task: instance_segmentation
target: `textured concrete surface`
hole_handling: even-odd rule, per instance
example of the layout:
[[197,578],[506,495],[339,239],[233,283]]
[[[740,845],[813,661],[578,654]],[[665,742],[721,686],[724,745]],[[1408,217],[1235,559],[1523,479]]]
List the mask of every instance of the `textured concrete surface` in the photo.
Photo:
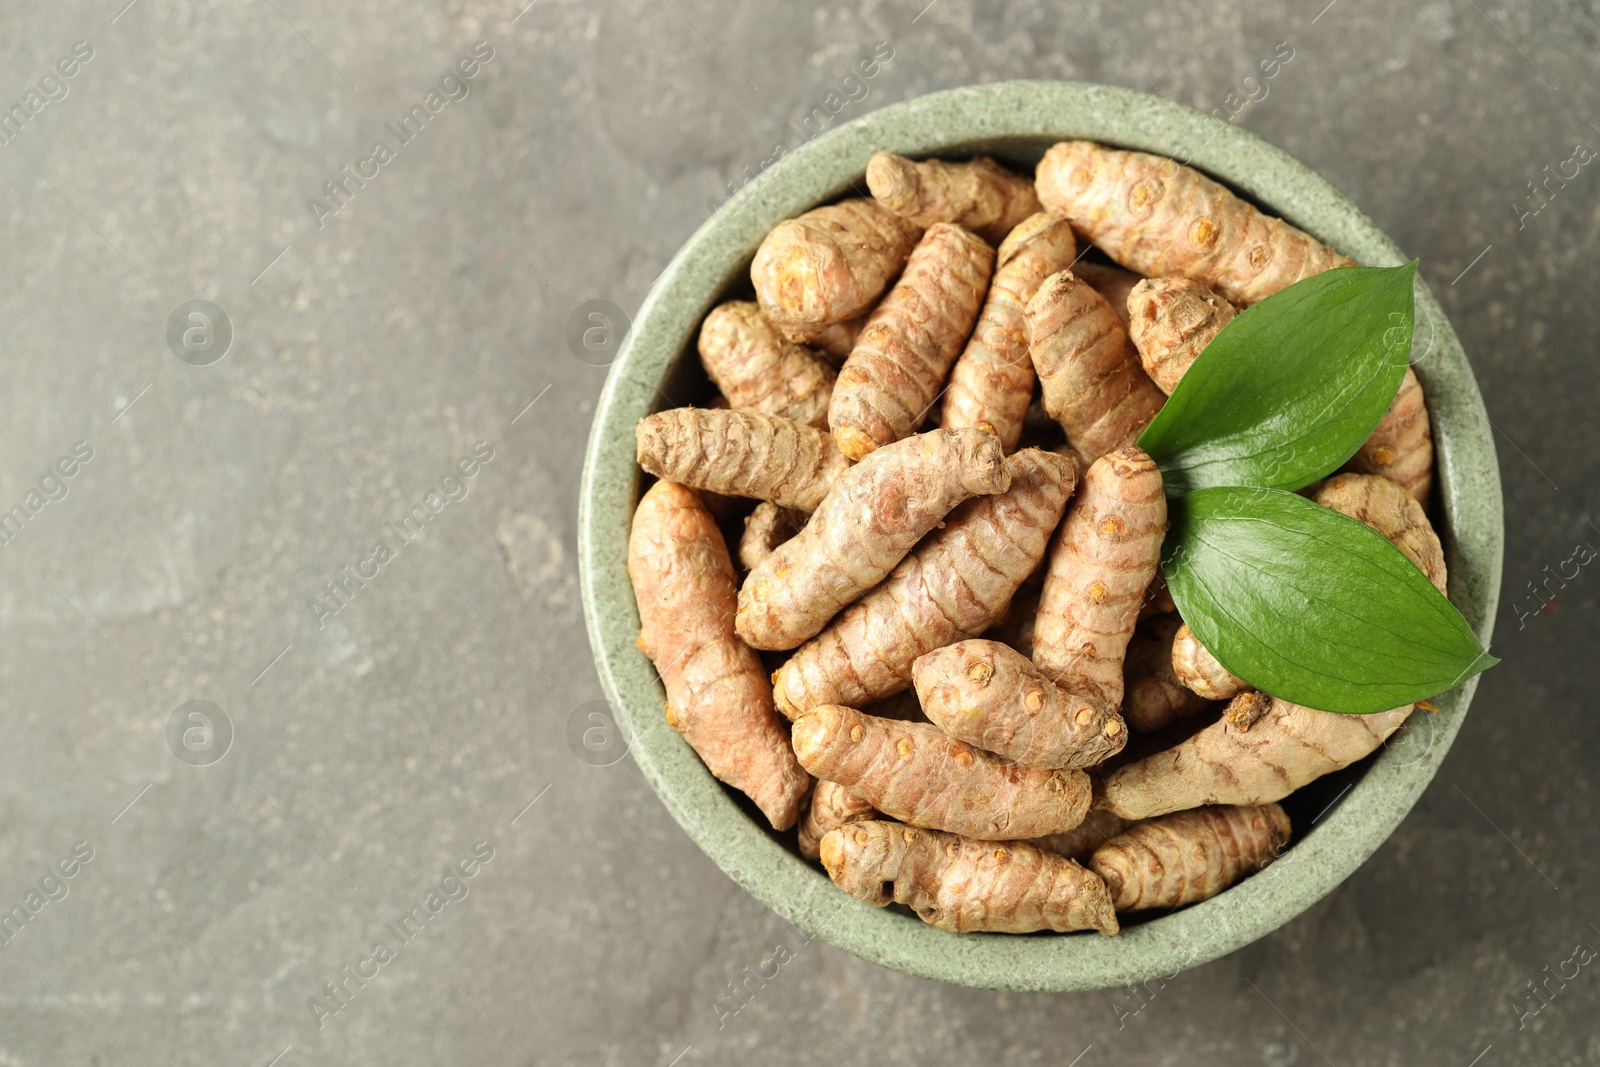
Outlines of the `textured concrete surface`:
[[[832,5],[455,0],[433,3],[9,3],[0,15],[0,102],[30,115],[0,151],[0,337],[8,386],[0,429],[0,504],[29,516],[0,548],[6,743],[0,746],[0,910],[24,909],[0,951],[0,1063],[956,1063],[1413,1064],[1591,1063],[1600,1058],[1600,971],[1577,945],[1600,946],[1594,757],[1600,735],[1584,678],[1600,586],[1575,546],[1600,543],[1593,278],[1600,183],[1591,165],[1536,200],[1530,186],[1600,139],[1594,5],[1522,2],[1003,5],[946,0]],[[1510,546],[1494,668],[1440,777],[1390,843],[1333,897],[1256,946],[1151,989],[1067,996],[1003,995],[952,989],[886,972],[802,937],[734,887],[684,837],[584,705],[599,698],[575,593],[574,502],[586,421],[605,372],[573,354],[568,319],[589,300],[635,310],[654,276],[745,167],[754,168],[883,41],[894,53],[845,116],[947,86],[1017,77],[1106,80],[1226,111],[1258,60],[1288,41],[1294,56],[1236,117],[1327,174],[1421,261],[1478,368],[1502,451]],[[192,299],[221,307],[234,335],[218,360],[219,319],[167,321]],[[430,119],[407,143],[385,127],[420,102]],[[27,97],[84,40],[93,56]],[[440,80],[483,41],[470,80]]]

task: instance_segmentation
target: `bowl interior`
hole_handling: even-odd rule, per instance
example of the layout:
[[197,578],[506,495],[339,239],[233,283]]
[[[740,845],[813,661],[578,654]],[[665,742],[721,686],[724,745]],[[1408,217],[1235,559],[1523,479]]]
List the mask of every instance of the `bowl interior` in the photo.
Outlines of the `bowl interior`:
[[[801,145],[740,190],[701,227],[668,265],[646,299],[605,385],[592,430],[581,489],[579,545],[583,603],[602,683],[641,770],[681,825],[709,856],[751,893],[812,936],[883,965],[929,978],[990,989],[1061,990],[1109,987],[1170,975],[1241,947],[1299,914],[1345,879],[1386,839],[1434,775],[1461,723],[1477,679],[1437,699],[1438,713],[1417,712],[1376,756],[1298,791],[1286,804],[1295,822],[1295,842],[1276,863],[1213,899],[1168,915],[1129,924],[1122,934],[949,935],[893,909],[875,909],[840,892],[716,780],[663,718],[663,691],[651,665],[634,645],[639,622],[626,572],[627,533],[641,484],[634,451],[633,423],[654,410],[702,401],[710,392],[693,350],[700,319],[720,300],[749,291],[748,264],[771,226],[810,207],[865,188],[862,175],[870,153],[883,149],[914,157],[988,154],[1027,169],[1056,141],[1082,138],[1184,159],[1361,263],[1394,266],[1408,258],[1328,182],[1254,135],[1179,104],[1132,91],[1077,83],[1010,82],[937,93],[871,113]],[[1448,557],[1451,598],[1487,646],[1496,605],[1502,553],[1501,495],[1489,424],[1465,354],[1433,297],[1419,280],[1413,360],[1429,401],[1435,436],[1438,496],[1432,511]]]

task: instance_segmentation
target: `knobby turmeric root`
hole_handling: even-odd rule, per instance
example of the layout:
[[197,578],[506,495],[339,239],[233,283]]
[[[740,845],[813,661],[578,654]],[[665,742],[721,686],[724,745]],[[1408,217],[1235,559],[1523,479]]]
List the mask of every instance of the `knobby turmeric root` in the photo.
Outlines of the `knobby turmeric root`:
[[1046,676],[1062,688],[1116,707],[1123,701],[1123,660],[1146,589],[1155,574],[1166,526],[1166,505],[1159,469],[1145,453],[1132,445],[1102,457],[1089,468],[1052,545],[1035,628],[1033,658]]
[[1070,265],[1074,273],[1098,292],[1108,303],[1127,329],[1130,323],[1129,299],[1134,288],[1143,280],[1140,275],[1117,266],[1084,260]]
[[953,223],[971,231],[992,244],[997,244],[1023,220],[1041,209],[1032,181],[1005,169],[989,157],[979,157],[965,163],[947,163],[936,159],[918,162],[883,151],[872,155],[866,170],[867,187],[879,205],[917,226],[928,228],[937,223]]
[[1129,642],[1125,659],[1123,713],[1131,730],[1148,733],[1160,729],[1200,711],[1211,702],[1208,698],[1188,688],[1179,678],[1174,667],[1175,637],[1184,626],[1176,615],[1161,615],[1141,624]]
[[1087,775],[1077,770],[1041,770],[1006,762],[961,741],[949,738],[934,725],[878,719],[842,705],[819,705],[796,719],[792,733],[794,751],[802,766],[818,778],[836,782],[888,816],[913,826],[945,830],[984,840],[1004,840],[1037,837],[1063,832],[1079,825],[1088,809],[1091,791]]
[[1067,858],[1083,862],[1099,847],[1112,839],[1133,824],[1107,811],[1100,809],[1092,809],[1079,826],[1067,832],[1034,839],[1030,843]]
[[1346,469],[1353,472],[1384,477],[1396,483],[1425,506],[1431,493],[1434,452],[1428,411],[1420,383],[1412,369],[1408,367],[1397,395],[1369,438],[1346,464]]
[[864,197],[811,210],[774,228],[757,249],[750,273],[763,314],[790,340],[807,342],[830,326],[855,318],[870,308],[904,266],[921,231]]
[[1091,462],[1108,452],[1134,442],[1165,402],[1165,396],[1146,375],[1123,325],[1104,298],[1069,269],[1048,277],[1026,307],[1031,358],[1041,384],[1044,409],[1061,425],[1071,444]]
[[790,539],[804,527],[808,517],[805,513],[764,501],[758,505],[746,519],[738,550],[739,560],[746,570],[753,570],[777,547]]
[[1088,866],[1104,880],[1118,912],[1163,908],[1174,908],[1208,899],[1245,876],[1271,863],[1289,839],[1291,827],[1288,815],[1276,804],[1244,807],[1223,806],[1180,812],[1142,822],[1094,850]]
[[1146,278],[1134,288],[1129,298],[1130,319],[1129,332],[1146,373],[1165,394],[1171,394],[1184,374],[1203,350],[1238,313],[1233,305],[1203,284],[1188,278]]
[[806,816],[801,820],[798,833],[798,846],[802,856],[815,862],[820,856],[820,841],[829,831],[853,823],[876,818],[877,814],[870,805],[835,783],[818,780],[813,789]]
[[1041,930],[1064,932],[1092,929],[1112,936],[1120,927],[1102,879],[1071,860],[1020,840],[997,844],[958,835],[865,820],[827,833],[820,845],[822,862],[835,884],[854,897],[879,907],[895,902],[909,906],[925,922],[945,931],[1024,933]]
[[842,474],[801,533],[778,547],[750,573],[739,593],[737,630],[755,648],[776,650],[793,648],[818,633],[841,608],[878,583],[955,506],[970,497],[1006,491],[1011,476],[997,438],[983,430],[938,430],[909,438],[878,450]]
[[666,718],[700,756],[713,775],[750,796],[776,830],[794,825],[810,779],[795,760],[782,719],[773,710],[770,687],[758,657],[733,631],[734,579],[732,564],[714,520],[691,490],[662,480],[645,493],[635,512],[630,537],[628,567],[641,619],[639,648],[654,662],[666,689]]
[[838,376],[827,417],[836,442],[849,458],[859,460],[874,449],[915,433],[936,400],[949,371],[970,334],[986,292],[995,257],[993,248],[968,231],[945,222],[931,225],[912,253],[902,276],[872,314]]
[[751,301],[734,301],[720,305],[708,314],[699,332],[698,349],[704,369],[734,409],[778,416],[821,429],[827,429],[827,413],[836,373],[824,360],[803,346],[786,340]]
[[[1406,720],[1412,705],[1374,714],[1337,714],[1308,708],[1274,697],[1247,691],[1236,696],[1223,718],[1170,749],[1113,771],[1099,785],[1096,804],[1127,819],[1141,819],[1209,804],[1258,804],[1276,801],[1318,777],[1343,768],[1369,755]],[[1447,590],[1442,551],[1419,503],[1392,482],[1364,475],[1342,475],[1330,480],[1318,494],[1318,501],[1350,515],[1386,536],[1426,574],[1442,594]]]
[[[1262,716],[1244,729],[1226,716],[1175,747],[1114,771],[1102,781],[1097,803],[1126,819],[1142,819],[1210,804],[1257,804],[1279,800],[1318,777],[1346,767],[1371,753],[1399,727],[1411,710],[1410,706],[1376,714],[1348,715],[1317,711],[1271,696]],[[1245,692],[1234,700],[1255,701],[1265,695]]]
[[1021,583],[1040,562],[1076,481],[1076,467],[1069,459],[1036,450],[1025,450],[1010,457],[1011,485],[1004,493],[970,499],[948,514],[942,528],[930,534],[894,568],[888,578],[840,614],[823,632],[800,648],[773,676],[779,710],[790,717],[818,704],[842,704],[858,708],[910,686],[914,661],[922,654],[982,632],[1000,616]]
[[636,426],[637,460],[642,469],[663,479],[720,494],[768,500],[782,506],[808,512],[816,508],[851,464],[824,431],[773,416],[727,410],[675,408],[645,417]]
[[1025,308],[1045,278],[1071,265],[1077,251],[1071,227],[1063,220],[1044,212],[1030,216],[1015,228],[999,246],[993,279],[975,329],[952,369],[941,412],[941,425],[948,427],[976,426],[996,432],[1008,453],[1016,449],[1033,390],[1035,374],[1029,350]]
[[1305,278],[1335,267],[1352,265],[1352,261],[1280,219],[1266,215],[1201,173],[1159,156],[1108,148],[1086,141],[1061,142],[1048,150],[1037,168],[1036,185],[1044,207],[1071,220],[1075,230],[1127,268],[1149,277],[1184,275],[1207,284],[1236,305],[1247,306]]
[[1173,639],[1170,661],[1174,675],[1183,686],[1204,700],[1227,700],[1250,688],[1247,683],[1232,674],[1204,647],[1186,624],[1178,629]]
[[1127,740],[1127,728],[1114,706],[1057,688],[1033,663],[1014,650],[996,642],[977,639],[959,642],[921,656],[912,669],[920,704],[930,720],[950,736],[1023,765],[1048,769],[1092,767],[1122,749]]

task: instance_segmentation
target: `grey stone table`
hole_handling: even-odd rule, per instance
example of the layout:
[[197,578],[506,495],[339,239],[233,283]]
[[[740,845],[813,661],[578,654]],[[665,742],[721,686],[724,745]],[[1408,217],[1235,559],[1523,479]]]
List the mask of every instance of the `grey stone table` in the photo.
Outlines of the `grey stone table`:
[[[1593,5],[1470,1],[1031,5],[915,0],[840,5],[472,0],[417,2],[69,0],[8,6],[0,19],[1,346],[7,386],[0,428],[0,674],[5,700],[0,805],[0,1064],[440,1063],[509,1064],[877,1063],[1574,1064],[1600,1059],[1600,968],[1571,963],[1580,944],[1600,945],[1592,652],[1600,578],[1569,562],[1596,543],[1599,174],[1533,187],[1600,138]],[[1004,995],[941,987],[867,965],[801,935],[738,890],[680,833],[622,752],[568,744],[599,692],[581,621],[574,560],[575,494],[587,422],[605,373],[568,347],[569,319],[590,300],[635,310],[657,271],[724,194],[837,91],[843,117],[943,87],[1016,77],[1103,80],[1222,110],[1322,170],[1421,261],[1478,368],[1501,448],[1510,544],[1493,670],[1441,775],[1393,839],[1340,891],[1260,944],[1150,989],[1063,996]],[[1283,42],[1294,55],[1266,87],[1243,79]],[[875,50],[883,59],[873,79],[843,80]]]

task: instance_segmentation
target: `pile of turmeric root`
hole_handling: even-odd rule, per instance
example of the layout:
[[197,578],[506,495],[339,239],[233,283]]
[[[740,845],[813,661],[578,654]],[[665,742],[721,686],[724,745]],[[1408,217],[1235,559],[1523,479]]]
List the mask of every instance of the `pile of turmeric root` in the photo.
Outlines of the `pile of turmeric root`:
[[[989,160],[919,162],[880,152],[867,165],[869,195],[842,200],[779,224],[762,243],[750,268],[755,299],[724,302],[704,318],[697,350],[718,395],[705,407],[662,410],[637,424],[638,463],[657,479],[637,504],[627,560],[642,624],[638,642],[664,681],[667,718],[719,779],[746,794],[778,831],[798,827],[798,848],[847,893],[875,905],[904,904],[931,925],[954,932],[1119,931],[1118,913],[1175,908],[1208,898],[1274,860],[1291,838],[1290,818],[1276,802],[1312,780],[1369,756],[1412,710],[1341,716],[1252,691],[1197,642],[1165,593],[1159,566],[1168,517],[1160,470],[1134,443],[1200,352],[1244,306],[1349,260],[1195,171],[1162,158],[1078,141],[1053,146],[1030,179]],[[1342,472],[1305,492],[1385,535],[1444,591],[1444,556],[1427,516],[1434,452],[1421,386],[1409,370],[1386,416]]]

